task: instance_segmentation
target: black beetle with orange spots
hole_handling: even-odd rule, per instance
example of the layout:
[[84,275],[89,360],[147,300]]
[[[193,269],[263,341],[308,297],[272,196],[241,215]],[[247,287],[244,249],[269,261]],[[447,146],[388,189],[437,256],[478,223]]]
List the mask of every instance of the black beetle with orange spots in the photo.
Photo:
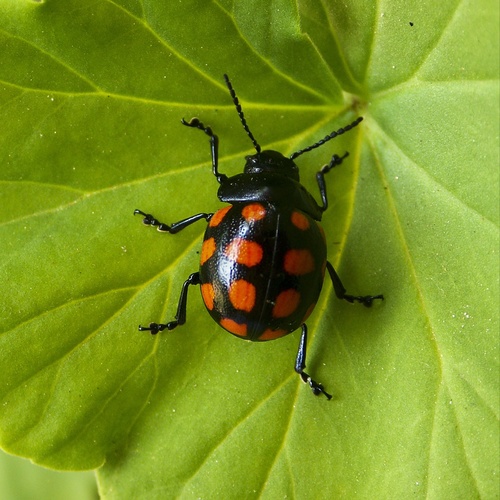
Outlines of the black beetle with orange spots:
[[300,184],[298,168],[293,159],[350,130],[362,121],[361,116],[350,124],[333,132],[318,142],[287,157],[276,151],[262,150],[247,125],[241,106],[228,77],[223,75],[243,126],[257,153],[246,157],[244,173],[229,177],[218,171],[218,137],[196,117],[182,124],[201,130],[210,138],[213,173],[219,183],[218,198],[230,204],[214,213],[200,213],[170,225],[158,221],[153,215],[137,210],[133,213],[143,215],[143,224],[156,227],[159,231],[174,234],[200,219],[205,219],[208,223],[201,250],[199,271],[191,274],[183,285],[174,321],[163,324],[152,323],[147,327],[139,326],[139,330],[155,334],[166,329],[170,330],[185,323],[188,289],[190,285],[200,285],[202,297],[208,312],[217,323],[233,335],[252,341],[267,341],[285,336],[301,327],[302,332],[295,364],[295,370],[316,395],[323,394],[330,400],[332,396],[305,372],[307,333],[306,320],[313,311],[321,290],[326,269],[330,275],[336,296],[351,303],[358,302],[369,307],[375,299],[383,299],[382,295],[354,296],[348,294],[334,268],[327,260],[327,251],[324,233],[319,223],[328,203],[324,176],[348,156],[347,152],[340,157],[334,153],[329,163],[316,174],[322,205],[318,204],[308,191]]

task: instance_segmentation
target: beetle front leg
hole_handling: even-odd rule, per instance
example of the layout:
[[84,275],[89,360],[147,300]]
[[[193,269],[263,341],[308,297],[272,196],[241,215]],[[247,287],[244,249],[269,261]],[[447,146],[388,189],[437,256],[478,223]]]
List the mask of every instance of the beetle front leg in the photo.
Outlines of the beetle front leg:
[[323,385],[313,380],[304,370],[306,366],[305,362],[306,356],[307,334],[307,328],[306,324],[302,324],[302,332],[298,350],[295,365],[295,370],[300,376],[303,382],[309,385],[314,395],[324,394],[329,401],[332,397],[332,396],[324,390]]
[[346,294],[346,290],[341,281],[332,264],[328,260],[326,265],[333,284],[334,289],[336,296],[340,299],[346,300],[351,303],[357,302],[361,303],[367,307],[370,307],[375,299],[385,300],[382,294],[374,296],[369,295],[365,296],[355,296]]
[[178,304],[177,312],[174,320],[165,324],[150,323],[149,327],[145,327],[139,326],[139,331],[150,331],[154,335],[166,329],[170,331],[180,325],[183,325],[186,321],[187,298],[189,285],[200,285],[200,279],[199,272],[196,273],[192,273],[184,283],[182,287],[181,293]]
[[135,215],[139,214],[143,216],[143,224],[149,226],[157,227],[157,230],[161,232],[167,232],[171,234],[177,233],[188,226],[195,222],[204,218],[208,223],[213,215],[213,213],[200,213],[187,218],[177,222],[170,225],[161,222],[156,219],[152,214],[148,214],[137,209],[133,211]]
[[324,176],[327,173],[333,168],[341,164],[342,162],[349,154],[347,151],[342,157],[337,156],[339,155],[334,154],[328,164],[323,166],[319,172],[317,172],[316,177],[322,201],[322,207],[319,207],[323,213],[328,207],[328,201],[327,197],[326,184]]
[[218,172],[218,144],[219,140],[217,135],[215,135],[210,127],[206,127],[198,118],[194,117],[188,122],[183,119],[181,121],[183,125],[190,127],[196,128],[204,132],[210,139],[211,152],[212,160],[212,167],[213,173],[219,183],[223,183],[227,180],[227,176]]

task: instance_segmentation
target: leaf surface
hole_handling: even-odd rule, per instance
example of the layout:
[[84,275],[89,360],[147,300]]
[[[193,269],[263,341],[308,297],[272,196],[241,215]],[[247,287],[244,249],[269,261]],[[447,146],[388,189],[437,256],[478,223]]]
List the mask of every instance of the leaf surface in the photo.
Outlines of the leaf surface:
[[[493,497],[499,495],[498,304],[498,5],[494,1],[457,2],[384,3],[274,0],[157,2],[48,0],[40,2],[10,0],[0,5],[0,153],[2,161],[0,188],[0,276],[4,291],[0,309],[0,443],[5,450],[62,471],[98,468],[100,493],[107,498],[283,497],[312,498],[319,492],[326,498]],[[311,144],[362,114],[361,126],[298,159],[302,183],[319,199],[314,174],[335,153],[351,152],[349,158],[327,176],[330,206],[321,221],[327,236],[329,256],[350,294],[384,293],[386,300],[369,309],[338,301],[327,279],[309,326],[308,370],[334,395],[332,401],[312,396],[293,371],[299,332],[274,342],[250,344],[231,336],[211,321],[196,290],[190,292],[186,326],[154,337],[137,331],[137,325],[174,319],[181,283],[196,269],[204,225],[201,221],[172,236],[144,228],[132,212],[137,207],[169,223],[219,208],[206,136],[179,123],[196,115],[220,137],[220,172],[237,175],[251,149],[221,76],[229,73],[252,131],[262,146],[289,154]]]

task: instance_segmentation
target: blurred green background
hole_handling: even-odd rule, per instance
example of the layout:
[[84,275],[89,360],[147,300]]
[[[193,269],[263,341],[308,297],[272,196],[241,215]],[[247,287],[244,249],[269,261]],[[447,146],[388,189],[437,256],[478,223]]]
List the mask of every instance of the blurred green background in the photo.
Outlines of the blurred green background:
[[51,470],[35,465],[28,460],[10,455],[0,451],[0,500],[7,500],[69,500],[94,500],[99,498],[94,472],[60,472]]

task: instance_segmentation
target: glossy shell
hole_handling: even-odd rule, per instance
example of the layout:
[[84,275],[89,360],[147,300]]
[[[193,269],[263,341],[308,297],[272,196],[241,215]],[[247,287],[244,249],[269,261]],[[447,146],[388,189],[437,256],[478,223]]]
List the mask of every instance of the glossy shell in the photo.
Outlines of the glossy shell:
[[317,222],[306,213],[288,206],[277,206],[263,202],[250,202],[231,204],[215,213],[207,226],[201,251],[200,268],[201,292],[206,308],[217,323],[234,335],[252,341],[264,341],[279,338],[299,328],[313,311],[322,287],[326,262],[326,246],[323,231]]

